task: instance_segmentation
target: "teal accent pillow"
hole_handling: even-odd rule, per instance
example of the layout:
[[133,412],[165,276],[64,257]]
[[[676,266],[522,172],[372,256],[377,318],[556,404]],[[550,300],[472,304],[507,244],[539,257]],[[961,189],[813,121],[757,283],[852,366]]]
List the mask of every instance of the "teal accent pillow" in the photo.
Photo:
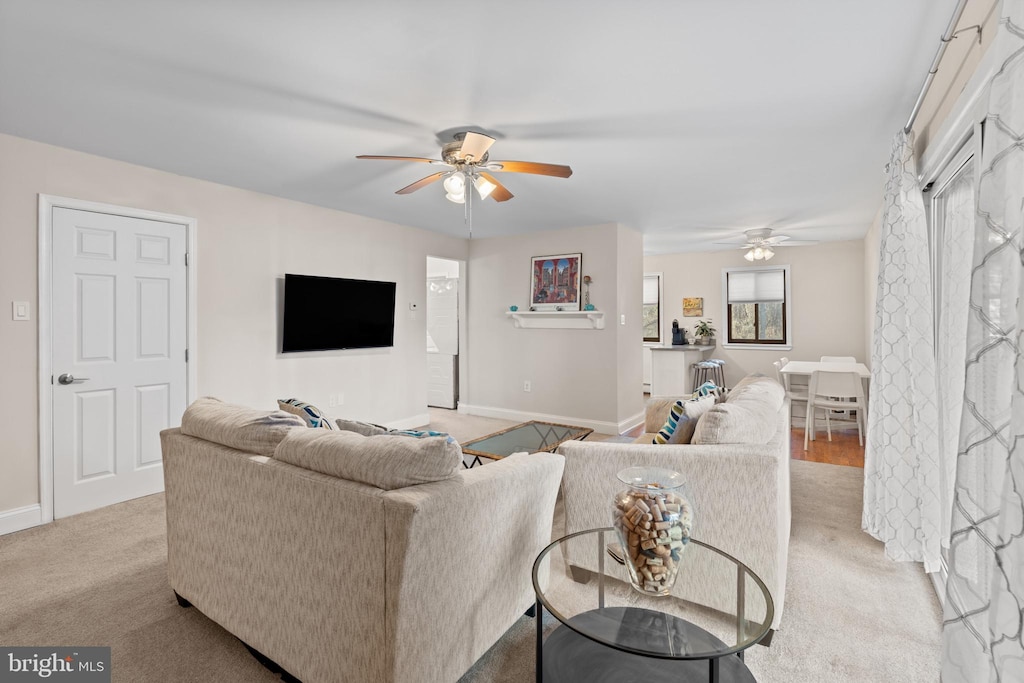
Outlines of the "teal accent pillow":
[[335,430],[334,425],[323,414],[316,406],[299,400],[294,398],[283,400],[278,400],[279,409],[292,414],[297,415],[303,419],[308,427],[315,428],[321,428],[329,430]]

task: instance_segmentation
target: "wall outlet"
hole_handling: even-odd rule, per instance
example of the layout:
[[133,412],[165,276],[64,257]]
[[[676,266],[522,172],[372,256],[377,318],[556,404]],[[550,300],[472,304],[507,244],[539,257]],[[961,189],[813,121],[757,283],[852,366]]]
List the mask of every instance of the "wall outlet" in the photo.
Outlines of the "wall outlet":
[[532,385],[531,381],[528,380],[523,382],[523,391],[526,392],[531,392],[532,390]]
[[625,324],[626,326],[626,316],[627,315],[623,314],[620,317],[620,325],[624,326]]
[[328,403],[330,408],[336,407],[344,405],[344,393],[339,393],[337,394],[329,394]]

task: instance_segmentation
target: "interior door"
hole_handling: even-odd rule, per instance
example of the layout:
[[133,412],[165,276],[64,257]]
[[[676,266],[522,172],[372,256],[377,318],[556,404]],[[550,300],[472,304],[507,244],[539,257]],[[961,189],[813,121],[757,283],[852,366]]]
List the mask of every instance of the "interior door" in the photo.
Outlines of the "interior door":
[[186,406],[187,377],[186,362],[186,229],[185,225],[65,208],[53,208],[51,237],[53,474],[54,517],[59,518],[163,490],[159,431],[177,424]]
[[457,368],[459,348],[458,299],[458,278],[448,277],[428,277],[426,307],[427,313],[428,355],[428,406],[453,409],[457,406],[458,390]]

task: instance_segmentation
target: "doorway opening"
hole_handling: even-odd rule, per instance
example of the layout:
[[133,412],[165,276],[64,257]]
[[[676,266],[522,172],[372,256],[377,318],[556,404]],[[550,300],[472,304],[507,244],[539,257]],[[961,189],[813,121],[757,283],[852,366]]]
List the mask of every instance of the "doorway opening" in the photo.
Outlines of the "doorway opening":
[[459,401],[460,329],[460,303],[462,299],[462,265],[460,261],[428,256],[426,272],[426,339],[427,361],[427,406],[456,410]]

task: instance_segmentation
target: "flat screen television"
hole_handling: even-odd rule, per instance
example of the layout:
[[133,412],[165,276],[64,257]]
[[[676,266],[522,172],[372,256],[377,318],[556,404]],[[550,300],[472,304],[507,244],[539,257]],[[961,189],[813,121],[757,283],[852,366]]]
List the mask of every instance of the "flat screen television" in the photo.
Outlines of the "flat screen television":
[[396,283],[290,274],[285,274],[282,353],[309,351],[386,347],[394,346],[394,323]]

